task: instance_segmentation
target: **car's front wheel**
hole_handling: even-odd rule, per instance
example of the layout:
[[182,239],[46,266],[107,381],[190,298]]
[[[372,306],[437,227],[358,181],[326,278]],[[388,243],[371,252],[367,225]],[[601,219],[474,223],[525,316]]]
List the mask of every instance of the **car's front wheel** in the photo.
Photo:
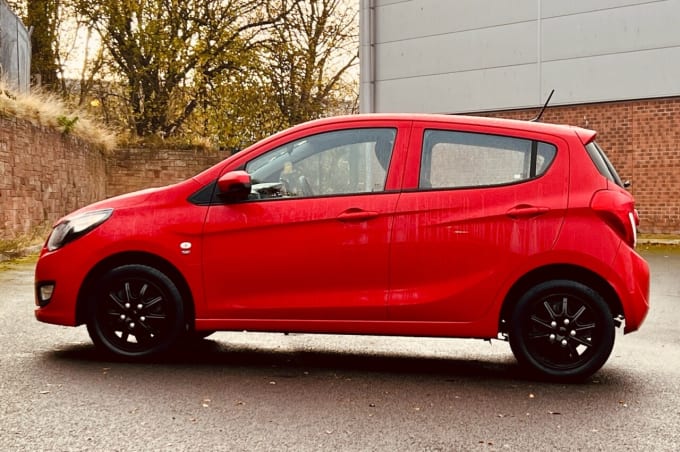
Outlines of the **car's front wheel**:
[[614,344],[615,332],[613,317],[610,309],[599,293],[587,286],[578,282],[567,280],[553,280],[536,285],[525,293],[518,302],[512,315],[509,332],[511,348],[519,363],[553,380],[566,381],[576,381],[585,379],[601,368],[609,357]]
[[165,274],[154,268],[143,265],[125,265],[110,270],[92,285],[89,295],[87,327],[90,336],[96,346],[120,356],[135,358],[161,353],[167,350],[177,342],[184,330],[185,319],[182,298],[176,286]]

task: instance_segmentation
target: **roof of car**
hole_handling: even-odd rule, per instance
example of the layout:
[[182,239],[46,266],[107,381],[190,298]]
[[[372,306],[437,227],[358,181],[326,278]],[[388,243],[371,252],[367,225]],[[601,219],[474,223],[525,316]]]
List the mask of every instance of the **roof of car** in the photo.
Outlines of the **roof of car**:
[[245,151],[255,146],[259,146],[275,140],[282,136],[316,127],[320,127],[360,121],[408,121],[439,122],[453,124],[485,126],[518,130],[562,136],[576,134],[584,145],[594,139],[596,135],[595,131],[575,126],[508,119],[476,116],[414,113],[366,113],[360,114],[328,117],[314,120],[299,124],[270,136],[250,146]]
[[403,120],[426,121],[435,121],[464,124],[491,125],[514,128],[544,130],[549,129],[560,130],[580,128],[576,126],[537,122],[526,120],[506,119],[502,118],[468,115],[417,113],[364,113],[366,114],[349,115],[332,117],[316,120],[320,122],[332,122],[355,121],[358,119],[377,120]]
[[369,113],[363,114],[330,117],[311,121],[295,127],[307,128],[316,125],[333,124],[366,120],[371,121],[407,120],[418,121],[487,126],[533,131],[540,133],[545,133],[561,135],[575,133],[585,143],[591,141],[596,135],[595,131],[576,126],[508,119],[467,115],[428,114],[422,113]]

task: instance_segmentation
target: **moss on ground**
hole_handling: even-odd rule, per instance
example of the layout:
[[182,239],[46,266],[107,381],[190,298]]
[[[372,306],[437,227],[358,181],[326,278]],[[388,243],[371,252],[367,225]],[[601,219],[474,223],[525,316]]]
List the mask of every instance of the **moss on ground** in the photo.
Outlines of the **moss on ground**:
[[35,264],[38,258],[38,254],[31,254],[25,256],[19,257],[12,259],[0,262],[0,271],[12,270],[18,266],[28,264]]

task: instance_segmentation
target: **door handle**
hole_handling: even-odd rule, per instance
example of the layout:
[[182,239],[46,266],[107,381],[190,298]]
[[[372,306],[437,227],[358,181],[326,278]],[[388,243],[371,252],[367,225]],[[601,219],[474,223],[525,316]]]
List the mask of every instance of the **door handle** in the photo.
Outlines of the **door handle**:
[[510,217],[515,219],[522,218],[530,218],[538,216],[543,214],[549,211],[551,209],[548,207],[535,206],[527,205],[520,205],[509,209],[505,214]]
[[364,221],[369,220],[375,218],[379,216],[379,212],[373,211],[367,211],[360,209],[348,209],[338,215],[337,219],[341,221]]

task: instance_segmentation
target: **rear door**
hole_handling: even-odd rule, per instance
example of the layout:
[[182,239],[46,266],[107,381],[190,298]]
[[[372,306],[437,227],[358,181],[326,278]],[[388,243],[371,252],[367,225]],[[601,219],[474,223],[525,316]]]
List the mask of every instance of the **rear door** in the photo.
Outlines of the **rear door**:
[[539,254],[552,248],[564,219],[568,189],[568,154],[566,144],[558,138],[528,134],[506,129],[491,129],[468,125],[455,127],[447,123],[431,122],[414,126],[405,182],[405,190],[397,204],[391,257],[392,285],[389,313],[390,320],[399,320],[470,322],[480,318],[488,309],[500,287],[514,268],[529,256]]

